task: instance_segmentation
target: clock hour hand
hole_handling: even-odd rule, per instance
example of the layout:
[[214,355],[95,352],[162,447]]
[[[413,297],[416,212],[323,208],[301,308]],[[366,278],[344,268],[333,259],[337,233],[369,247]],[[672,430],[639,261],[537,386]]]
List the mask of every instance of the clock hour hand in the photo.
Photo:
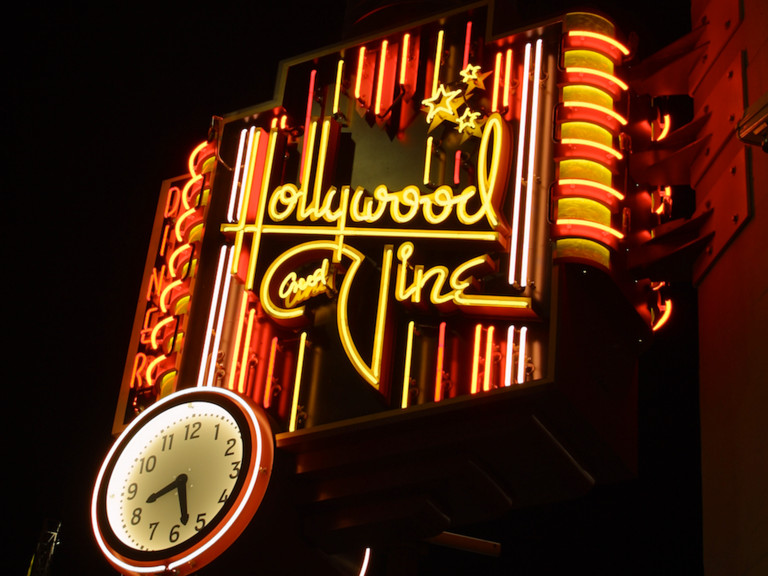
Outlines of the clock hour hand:
[[153,503],[160,497],[176,489],[178,495],[181,515],[180,520],[182,524],[186,525],[189,518],[187,507],[186,484],[188,478],[186,474],[180,474],[172,482],[150,495],[147,499],[147,503]]
[[164,487],[149,496],[146,501],[148,503],[152,503],[156,501],[160,497],[173,490],[177,487],[178,483],[178,477]]

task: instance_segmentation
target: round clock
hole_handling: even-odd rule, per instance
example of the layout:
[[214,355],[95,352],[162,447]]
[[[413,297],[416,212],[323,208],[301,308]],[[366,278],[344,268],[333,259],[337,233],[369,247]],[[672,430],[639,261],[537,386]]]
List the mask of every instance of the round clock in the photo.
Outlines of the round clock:
[[99,472],[93,493],[91,515],[96,540],[109,562],[122,573],[147,574],[167,572],[182,575],[190,573],[211,561],[237,538],[249,522],[264,496],[272,469],[274,442],[266,416],[242,397],[222,388],[193,388],[180,391],[158,402],[140,414],[123,432],[110,450]]

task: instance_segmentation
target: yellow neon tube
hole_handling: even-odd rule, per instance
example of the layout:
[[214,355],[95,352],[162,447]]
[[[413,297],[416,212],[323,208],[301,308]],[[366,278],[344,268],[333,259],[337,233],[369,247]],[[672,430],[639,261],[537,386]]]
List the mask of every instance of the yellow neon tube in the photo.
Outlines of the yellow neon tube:
[[334,97],[332,110],[332,114],[337,114],[339,109],[340,93],[343,76],[344,60],[340,60],[337,64],[337,70],[335,87],[334,92]]
[[500,77],[501,75],[501,61],[502,57],[501,52],[498,52],[495,57],[494,78],[492,97],[492,103],[491,112],[499,112],[498,102],[499,96],[499,92],[501,81]]
[[232,357],[229,372],[229,378],[227,386],[228,389],[233,390],[236,370],[237,366],[237,360],[241,342],[243,325],[245,320],[245,314],[247,310],[248,296],[246,291],[243,291],[238,319],[234,345],[232,351]]
[[423,181],[424,185],[428,185],[430,180],[431,164],[433,137],[429,136],[426,141],[426,145],[424,166]]
[[381,48],[380,61],[377,82],[376,97],[374,107],[374,114],[378,117],[380,114],[380,109],[383,86],[383,78],[385,70],[386,58],[386,54],[388,45],[388,41],[386,39],[382,41]]
[[302,332],[300,338],[296,364],[296,373],[294,383],[294,392],[292,400],[291,414],[289,424],[289,431],[292,432],[296,430],[297,422],[298,404],[301,380],[302,376],[304,356],[307,335],[306,332]]
[[414,330],[414,321],[410,321],[408,326],[403,377],[401,407],[404,409],[408,407],[410,383],[410,371],[412,359],[413,336]]
[[505,56],[505,68],[503,100],[503,104],[504,108],[509,109],[510,103],[510,97],[512,82],[512,49],[507,49]]
[[440,30],[438,34],[436,50],[432,86],[431,97],[433,97],[437,92],[439,84],[439,78],[442,56],[444,37],[444,31]]
[[480,345],[482,330],[482,324],[476,324],[475,331],[473,350],[471,386],[471,394],[476,394],[478,390],[479,368]]

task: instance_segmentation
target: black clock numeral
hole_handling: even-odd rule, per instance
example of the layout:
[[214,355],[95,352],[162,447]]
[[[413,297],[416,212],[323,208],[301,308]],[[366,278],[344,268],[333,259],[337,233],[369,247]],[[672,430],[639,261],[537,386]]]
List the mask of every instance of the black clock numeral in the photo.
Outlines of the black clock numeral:
[[131,500],[135,498],[137,494],[137,485],[136,483],[132,483],[128,486],[127,490],[128,494],[127,500]]
[[162,446],[161,451],[171,450],[172,448],[174,434],[170,434],[168,435],[164,435],[162,438]]
[[214,440],[217,440],[218,438],[220,425],[219,424],[215,424],[214,427],[215,429]]
[[202,425],[200,421],[196,421],[191,424],[185,425],[185,440],[194,439],[199,438],[199,432]]
[[140,474],[145,472],[149,473],[153,471],[156,465],[156,457],[153,455],[148,456],[150,457],[140,459]]
[[180,536],[179,530],[180,526],[181,525],[177,524],[171,528],[169,536],[169,541],[173,543],[174,542],[178,541],[178,540]]
[[235,438],[231,438],[227,440],[227,444],[228,448],[225,452],[225,456],[230,456],[235,455],[234,451],[234,447],[236,446],[237,441]]
[[142,507],[138,507],[133,510],[132,514],[131,521],[130,521],[132,525],[136,525],[140,523],[141,519]]
[[205,518],[206,513],[199,513],[196,520],[195,531],[199,531],[204,527],[206,523]]
[[227,500],[228,496],[227,491],[228,490],[224,489],[218,501],[218,503],[223,503]]
[[229,477],[233,479],[238,477],[240,469],[240,465],[241,463],[240,461],[231,462],[231,464],[233,469],[232,473],[230,473]]
[[149,524],[150,530],[150,534],[149,539],[152,540],[154,536],[156,530],[159,524],[159,522],[152,522]]

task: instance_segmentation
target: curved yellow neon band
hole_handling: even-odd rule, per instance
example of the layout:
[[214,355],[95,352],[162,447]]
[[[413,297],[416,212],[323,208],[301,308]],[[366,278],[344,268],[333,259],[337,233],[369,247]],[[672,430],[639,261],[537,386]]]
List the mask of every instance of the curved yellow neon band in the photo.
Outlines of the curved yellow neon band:
[[167,285],[163,290],[160,297],[160,307],[162,312],[165,313],[168,311],[168,301],[167,303],[168,296],[172,290],[181,285],[184,282],[181,280],[177,280]]
[[196,207],[192,207],[187,210],[178,217],[176,221],[175,228],[175,232],[176,238],[178,242],[183,242],[183,238],[181,232],[181,223],[189,217],[194,214],[197,209]]
[[670,130],[670,114],[665,114],[663,118],[664,122],[662,127],[662,131],[656,139],[655,137],[655,141],[660,141],[666,138]]
[[567,226],[571,225],[591,227],[608,233],[619,239],[624,239],[624,234],[608,226],[598,223],[586,220],[571,218],[556,219],[556,225],[562,225]]
[[[461,223],[472,224],[476,222],[485,214],[490,225],[495,229],[499,224],[499,220],[493,208],[493,198],[499,195],[494,194],[497,184],[497,180],[501,158],[508,158],[509,142],[509,136],[504,126],[501,116],[497,113],[493,113],[487,120],[483,132],[478,155],[477,167],[478,177],[478,191],[486,211],[480,210],[472,217],[467,214],[465,204],[460,204],[457,209],[457,214]],[[492,137],[493,148],[490,158],[490,167],[488,167],[488,152],[489,142]]]
[[154,386],[154,378],[152,377],[152,373],[158,364],[164,361],[168,357],[163,354],[153,360],[148,366],[146,372],[146,379],[149,386],[150,387]]
[[600,143],[585,139],[579,138],[562,138],[560,143],[568,145],[581,145],[596,148],[605,152],[615,157],[620,160],[623,159],[623,154],[620,152],[610,147]]
[[652,328],[653,332],[659,330],[662,326],[666,324],[670,317],[672,312],[672,302],[670,299],[666,299],[664,304],[665,308],[663,313],[659,320]]
[[170,316],[165,318],[156,324],[151,333],[150,341],[153,350],[158,350],[159,344],[157,341],[157,336],[160,331],[165,326],[175,321],[175,316]]
[[615,84],[624,91],[628,90],[628,85],[617,77],[616,76],[600,70],[584,67],[566,67],[565,72],[567,73],[582,74],[589,74],[601,77]]
[[183,251],[193,248],[190,243],[185,243],[174,250],[170,256],[168,260],[168,269],[171,277],[176,278],[177,274],[176,261]]
[[598,111],[614,118],[622,125],[627,125],[627,120],[622,116],[613,110],[609,108],[593,103],[581,101],[564,101],[563,104],[566,107],[577,107],[586,108]]
[[614,196],[619,200],[622,200],[626,197],[620,192],[611,187],[605,185],[601,183],[585,179],[571,178],[557,180],[559,186],[584,186],[596,188]]
[[580,30],[572,30],[567,34],[571,37],[581,37],[597,39],[611,45],[616,48],[625,56],[629,55],[630,52],[628,48],[617,40],[609,36],[595,32]]

